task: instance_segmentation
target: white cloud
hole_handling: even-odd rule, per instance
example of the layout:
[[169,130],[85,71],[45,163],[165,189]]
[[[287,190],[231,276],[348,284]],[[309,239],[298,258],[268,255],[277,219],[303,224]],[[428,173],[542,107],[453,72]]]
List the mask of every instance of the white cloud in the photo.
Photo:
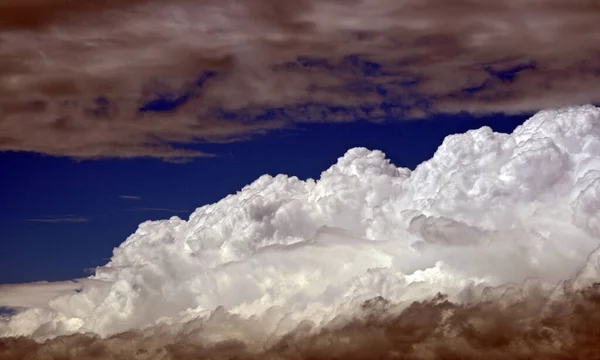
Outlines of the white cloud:
[[181,213],[187,213],[191,212],[190,210],[176,209],[161,208],[153,207],[139,207],[130,209],[132,211],[143,211],[160,212]]
[[0,307],[19,308],[45,307],[51,299],[66,294],[79,292],[86,284],[98,285],[102,282],[89,279],[77,279],[79,280],[56,282],[48,282],[44,281],[24,284],[10,284],[0,285]]
[[[103,281],[102,286],[85,282],[81,291],[57,297],[0,323],[0,336],[31,335],[38,339],[74,332],[94,332],[104,336],[161,322],[179,324],[195,318],[214,319],[213,310],[220,306],[243,318],[258,315],[249,322],[260,323],[261,333],[250,331],[227,317],[206,336],[246,338],[287,331],[304,318],[325,323],[377,295],[401,304],[446,292],[455,302],[481,292],[485,286],[499,286],[535,278],[545,287],[577,276],[576,286],[584,286],[597,276],[596,256],[587,256],[600,245],[599,209],[600,157],[600,108],[585,106],[540,112],[510,134],[498,134],[487,127],[447,137],[433,157],[412,171],[391,165],[382,152],[358,148],[350,150],[316,181],[284,176],[265,176],[215,204],[200,207],[186,221],[174,216],[168,220],[144,222],[114,253],[109,263],[98,268],[92,279]],[[39,288],[43,294],[48,285]]]
[[78,223],[87,222],[90,220],[87,218],[74,215],[67,215],[65,216],[47,216],[36,218],[25,219],[26,222],[30,222],[51,223],[55,224],[62,223]]

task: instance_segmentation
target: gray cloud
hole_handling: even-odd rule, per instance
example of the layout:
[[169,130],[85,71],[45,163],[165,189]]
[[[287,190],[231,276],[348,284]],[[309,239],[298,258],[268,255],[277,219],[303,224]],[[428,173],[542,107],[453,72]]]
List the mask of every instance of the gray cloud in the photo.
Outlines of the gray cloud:
[[377,120],[420,118],[436,112],[529,112],[542,108],[600,101],[600,46],[597,41],[600,34],[600,4],[587,0],[526,0],[520,1],[446,0],[267,0],[227,1],[206,0],[73,2],[61,0],[9,0],[0,6],[0,150],[21,150],[82,158],[147,156],[178,159],[209,155],[185,147],[193,141],[225,141],[238,140],[303,121],[350,121],[357,118]]
[[26,219],[25,221],[28,222],[54,223],[78,223],[87,222],[90,220],[87,218],[81,217],[73,215],[68,215],[66,216],[48,216],[37,218]]

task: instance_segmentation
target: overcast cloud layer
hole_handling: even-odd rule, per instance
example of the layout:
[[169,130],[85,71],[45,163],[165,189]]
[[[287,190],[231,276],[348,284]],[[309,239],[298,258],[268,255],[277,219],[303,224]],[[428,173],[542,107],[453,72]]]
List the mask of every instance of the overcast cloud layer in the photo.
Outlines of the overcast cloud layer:
[[600,22],[600,4],[593,0],[451,0],[268,0],[224,1],[220,0],[126,1],[7,0],[0,3],[0,149],[35,151],[49,154],[82,157],[117,156],[152,156],[175,158],[206,155],[177,146],[195,139],[218,141],[237,139],[303,121],[346,121],[362,118],[373,120],[397,120],[422,117],[433,112],[527,112],[543,108],[600,101]]
[[174,216],[168,220],[146,222],[114,251],[111,260],[88,279],[72,282],[26,284],[0,287],[0,306],[29,308],[0,319],[0,354],[6,358],[126,358],[149,359],[229,358],[342,358],[467,359],[596,358],[600,336],[594,324],[600,313],[600,108],[585,106],[539,112],[511,134],[495,133],[487,127],[447,137],[433,157],[412,171],[392,165],[380,151],[357,148],[350,150],[316,180],[266,175],[221,201],[198,208],[187,221]]

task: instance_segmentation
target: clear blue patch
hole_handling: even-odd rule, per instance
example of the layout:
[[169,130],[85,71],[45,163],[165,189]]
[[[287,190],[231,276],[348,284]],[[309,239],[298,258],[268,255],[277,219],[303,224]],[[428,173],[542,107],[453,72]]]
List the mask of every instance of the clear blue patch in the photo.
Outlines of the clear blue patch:
[[171,94],[161,94],[158,98],[148,102],[138,109],[141,112],[166,112],[171,111],[184,104],[190,99],[190,94],[185,94],[181,96],[174,96]]
[[536,66],[535,62],[529,62],[531,63],[519,64],[514,66],[506,69],[500,70],[495,70],[488,66],[484,68],[485,71],[496,78],[504,82],[513,82],[520,73],[527,70],[535,70]]
[[183,91],[179,94],[175,93],[168,94],[158,94],[156,98],[147,102],[137,110],[140,112],[167,112],[172,111],[191,100],[192,98],[200,95],[200,92],[206,84],[209,79],[218,75],[217,71],[204,71],[194,82],[195,88],[188,89]]

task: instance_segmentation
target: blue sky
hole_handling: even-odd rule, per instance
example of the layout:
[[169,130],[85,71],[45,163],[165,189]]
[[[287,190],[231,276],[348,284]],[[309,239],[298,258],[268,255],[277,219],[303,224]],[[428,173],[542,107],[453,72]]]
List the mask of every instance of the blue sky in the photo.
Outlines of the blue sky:
[[[472,3],[454,4],[441,0],[426,9],[405,7],[400,2],[372,1],[373,16],[360,17],[361,2],[332,5],[328,8],[301,6],[296,1],[248,1],[247,21],[238,21],[239,14],[225,2],[216,3],[224,22],[204,2],[170,1],[148,12],[134,10],[123,1],[83,9],[75,2],[67,2],[51,11],[15,0],[0,10],[0,36],[5,36],[11,46],[0,48],[0,60],[8,59],[0,78],[0,244],[0,284],[85,277],[93,267],[106,263],[112,252],[143,220],[168,218],[174,214],[185,218],[197,207],[215,202],[266,173],[315,178],[353,146],[383,150],[396,165],[411,168],[431,157],[445,136],[486,125],[508,133],[533,112],[543,108],[596,101],[600,80],[596,45],[587,40],[598,24],[592,16],[597,9],[583,1],[565,18],[566,7],[546,4],[544,25],[517,26],[506,19],[532,11],[525,4],[505,3],[486,14],[497,20],[483,24]],[[385,26],[403,23],[403,19],[421,19],[425,27]],[[187,163],[164,162],[160,158],[179,159],[188,157]],[[302,17],[310,26],[288,27]],[[511,30],[497,38],[498,23]],[[487,116],[450,115],[462,110]],[[545,39],[554,34],[553,48],[549,49]],[[173,7],[190,18],[171,15]],[[524,113],[519,116],[495,115],[491,113]],[[24,39],[22,29],[37,35]],[[194,157],[209,152],[216,157]],[[478,37],[495,41],[470,41]],[[404,120],[424,116],[429,120]],[[488,12],[488,5],[478,10]]]
[[[249,140],[222,144],[208,143],[194,145],[198,150],[219,154],[215,157],[198,158],[186,163],[174,163],[145,158],[76,161],[65,157],[54,157],[21,152],[0,152],[0,167],[3,171],[0,192],[0,239],[3,249],[0,253],[0,283],[14,283],[44,280],[53,281],[87,276],[92,268],[106,263],[113,249],[133,233],[140,222],[167,218],[174,215],[186,218],[197,207],[217,201],[228,194],[234,193],[261,175],[282,173],[303,178],[316,178],[350,148],[358,146],[382,150],[396,165],[411,168],[431,157],[446,135],[487,125],[498,131],[510,132],[530,115],[511,116],[499,115],[480,117],[464,115],[444,115],[425,120],[387,122],[383,124],[360,122],[337,124],[315,124],[299,126],[292,130],[275,131]],[[121,196],[140,197],[134,199]]]

